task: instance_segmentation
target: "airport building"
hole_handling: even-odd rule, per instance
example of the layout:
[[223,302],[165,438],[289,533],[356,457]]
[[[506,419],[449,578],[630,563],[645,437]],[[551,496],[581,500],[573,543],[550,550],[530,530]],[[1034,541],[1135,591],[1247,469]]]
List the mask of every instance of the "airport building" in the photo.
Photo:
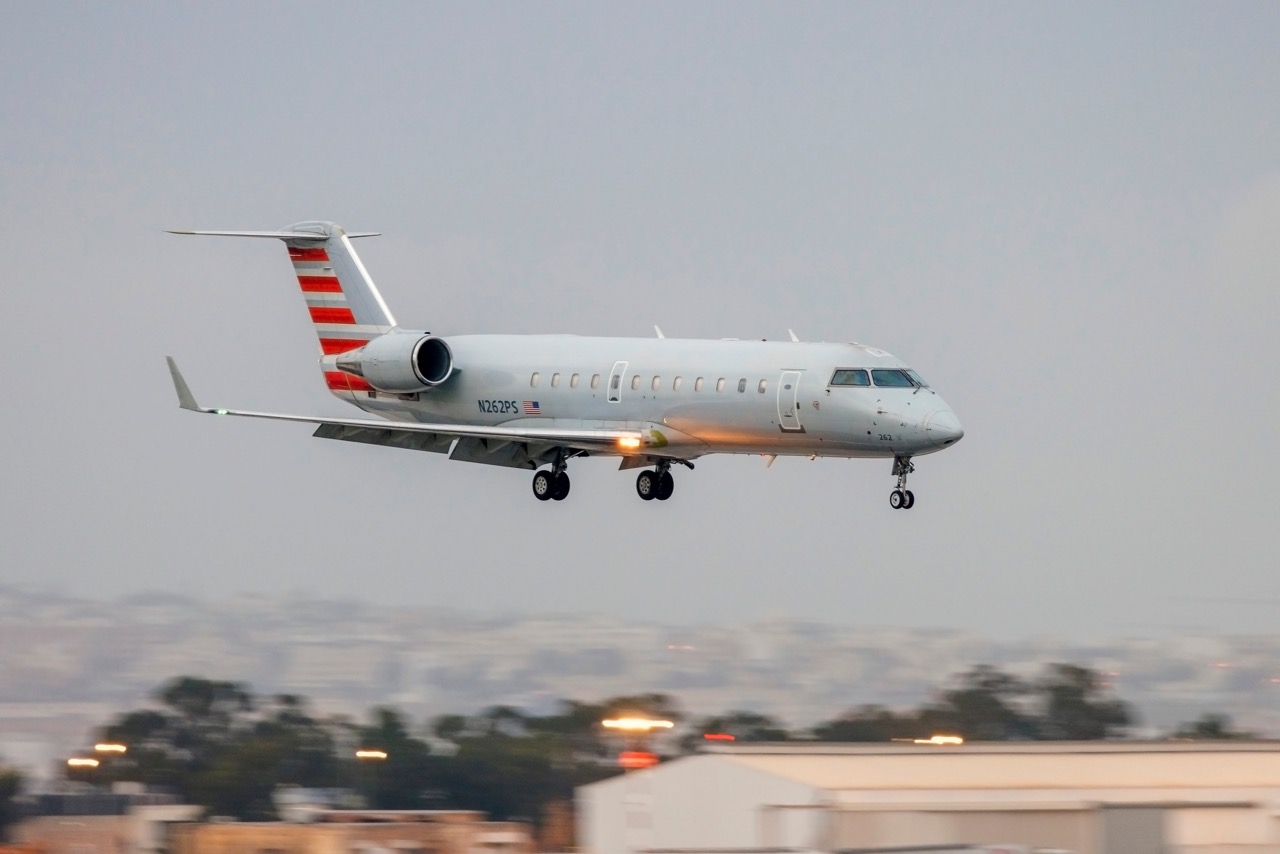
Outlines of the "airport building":
[[370,810],[314,810],[304,822],[279,821],[275,822],[198,821],[202,808],[188,805],[130,805],[123,809],[89,810],[73,806],[23,820],[14,830],[15,840],[37,854],[531,854],[536,847],[527,823],[487,822],[481,812],[460,810],[418,810],[396,811]]
[[965,846],[1008,846],[1008,850],[1070,852],[1080,854],[1276,854],[1280,851],[1280,742],[1091,742],[1087,743],[994,743],[957,746],[904,744],[848,745],[814,744],[727,745],[582,787],[577,795],[580,849],[588,854],[735,852],[846,852],[878,850],[960,850]]

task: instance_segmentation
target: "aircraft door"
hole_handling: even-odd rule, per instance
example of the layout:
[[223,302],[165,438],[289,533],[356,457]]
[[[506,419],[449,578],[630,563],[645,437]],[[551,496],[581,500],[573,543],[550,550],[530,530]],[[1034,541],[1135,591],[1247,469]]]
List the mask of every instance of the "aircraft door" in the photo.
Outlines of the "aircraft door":
[[620,402],[622,387],[622,382],[629,363],[626,361],[616,361],[609,376],[607,388],[607,402]]
[[801,371],[783,371],[778,384],[777,403],[779,423],[782,432],[805,432],[799,418],[798,392],[801,375]]

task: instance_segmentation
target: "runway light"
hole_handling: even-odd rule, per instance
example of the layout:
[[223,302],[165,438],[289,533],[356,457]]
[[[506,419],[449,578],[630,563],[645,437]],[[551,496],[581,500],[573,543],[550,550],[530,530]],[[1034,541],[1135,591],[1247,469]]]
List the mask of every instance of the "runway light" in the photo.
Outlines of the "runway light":
[[619,765],[625,769],[632,770],[652,767],[658,763],[658,756],[653,753],[645,751],[624,751],[619,754]]
[[958,736],[938,735],[934,735],[926,739],[914,739],[912,743],[924,745],[951,746],[963,745],[964,739]]
[[704,733],[703,738],[707,740],[720,741],[734,741],[737,739],[734,735],[726,733]]
[[669,729],[675,726],[673,722],[664,720],[654,720],[642,718],[620,718],[602,720],[602,724],[605,728],[636,732],[647,732],[654,729]]
[[355,756],[359,759],[385,760],[389,757],[386,752],[379,750],[366,749],[356,750]]
[[108,753],[123,754],[127,752],[127,746],[119,743],[101,743],[93,745],[95,752],[104,753]]
[[624,449],[636,449],[640,447],[642,441],[637,437],[622,437],[618,439],[618,446]]
[[100,763],[97,759],[82,757],[74,757],[67,760],[67,766],[75,768],[94,768],[98,767]]

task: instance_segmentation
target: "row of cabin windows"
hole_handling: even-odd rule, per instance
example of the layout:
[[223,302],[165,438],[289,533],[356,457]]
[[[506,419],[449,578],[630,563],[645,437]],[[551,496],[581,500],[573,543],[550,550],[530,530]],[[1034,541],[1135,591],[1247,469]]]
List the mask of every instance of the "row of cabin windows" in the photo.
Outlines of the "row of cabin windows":
[[[672,380],[672,390],[678,392],[684,388],[684,377],[678,376]],[[706,378],[698,377],[694,380],[693,387],[694,392],[703,392]],[[569,379],[569,388],[579,388],[581,374],[573,373]],[[630,386],[633,391],[639,390],[642,380],[639,374],[632,375]],[[661,376],[653,376],[650,385],[651,390],[657,391],[661,390],[662,380]],[[556,388],[560,386],[561,374],[557,372],[551,375],[549,387]],[[530,387],[538,388],[541,378],[541,372],[534,372],[531,376]],[[726,378],[721,377],[716,380],[714,389],[718,392],[723,392],[726,387]],[[601,378],[601,374],[593,374],[589,384],[591,389],[597,389]],[[745,393],[748,380],[742,377],[738,382],[737,389],[739,393]],[[760,379],[757,386],[758,393],[766,393],[768,380]],[[613,380],[616,389],[619,378],[615,376]]]

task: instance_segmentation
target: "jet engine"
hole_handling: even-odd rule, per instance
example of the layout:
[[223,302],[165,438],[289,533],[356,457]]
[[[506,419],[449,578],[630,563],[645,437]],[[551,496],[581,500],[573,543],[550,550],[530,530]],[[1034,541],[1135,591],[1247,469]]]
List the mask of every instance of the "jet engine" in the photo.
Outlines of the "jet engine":
[[360,349],[342,354],[336,359],[336,366],[342,371],[361,377],[375,389],[384,392],[406,394],[424,391],[444,383],[454,370],[452,352],[444,339],[420,332],[392,332],[370,341]]

